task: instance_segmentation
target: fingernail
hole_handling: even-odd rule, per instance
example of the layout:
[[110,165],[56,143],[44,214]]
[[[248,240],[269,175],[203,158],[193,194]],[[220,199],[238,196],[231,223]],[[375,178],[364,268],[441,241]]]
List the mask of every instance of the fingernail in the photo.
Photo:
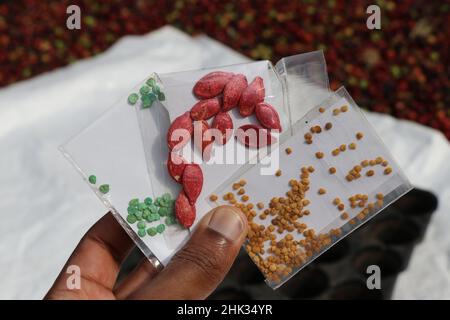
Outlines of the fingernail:
[[227,206],[223,206],[225,207],[220,207],[215,210],[209,222],[208,227],[213,230],[220,234],[227,239],[233,242],[239,239],[241,235],[244,230],[244,223],[239,213],[236,208]]

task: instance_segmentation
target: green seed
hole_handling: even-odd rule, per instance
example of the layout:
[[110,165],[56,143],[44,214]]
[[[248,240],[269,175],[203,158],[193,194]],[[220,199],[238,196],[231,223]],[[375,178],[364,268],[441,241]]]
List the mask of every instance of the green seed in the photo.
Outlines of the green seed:
[[139,229],[146,228],[146,223],[143,221],[139,221],[137,225],[137,226]]
[[150,107],[152,103],[148,95],[143,95],[145,96],[141,96],[142,106],[144,108],[148,108]]
[[154,87],[156,84],[156,82],[154,78],[149,78],[146,82],[147,85],[151,87]]
[[157,213],[151,215],[151,219],[152,221],[156,221],[160,220],[160,215]]
[[149,209],[151,213],[155,213],[159,210],[158,209],[155,204],[151,204],[148,208]]
[[127,222],[131,224],[134,224],[137,220],[135,216],[133,215],[128,215],[127,218]]
[[157,232],[161,234],[162,233],[163,233],[165,229],[165,225],[163,224],[159,224],[156,228]]
[[137,199],[133,199],[129,201],[129,206],[137,207],[139,204],[139,199],[135,198]]
[[142,213],[140,211],[136,211],[136,213],[134,214],[138,221],[139,219],[139,221],[142,220],[143,216],[142,218]]
[[150,91],[150,87],[145,85],[141,87],[139,91],[141,95],[145,95],[149,93]]
[[159,92],[158,95],[158,100],[160,101],[164,101],[165,99],[165,94],[163,92]]
[[147,205],[143,202],[142,202],[138,204],[138,209],[141,210],[147,209]]
[[160,89],[160,87],[156,85],[153,87],[152,93],[153,91],[156,95],[161,92]]
[[144,229],[138,229],[138,232],[137,232],[140,237],[144,237],[146,234],[146,230]]
[[137,101],[139,97],[138,94],[134,93],[133,93],[129,95],[128,98],[128,102],[132,105],[134,105]]
[[104,194],[107,194],[109,192],[110,188],[108,184],[104,184],[99,187],[99,191]]
[[154,236],[157,234],[157,231],[155,227],[152,227],[147,229],[147,233],[148,235],[153,237]]
[[91,175],[88,177],[88,181],[92,184],[95,184],[96,182],[96,177],[95,175]]
[[157,99],[157,95],[154,93],[150,93],[146,96],[148,96],[151,102],[152,105]]
[[130,214],[136,214],[137,210],[138,211],[136,207],[132,207],[130,205],[127,209],[127,212]]
[[167,216],[168,212],[168,209],[164,207],[161,207],[158,211],[159,215],[162,216]]
[[152,198],[148,197],[144,199],[144,203],[148,206],[150,206],[152,203]]
[[155,204],[159,206],[161,206],[161,202],[162,204],[163,202],[164,201],[162,197],[157,197],[155,201]]
[[166,201],[168,201],[172,199],[171,194],[167,193],[166,193],[162,195],[162,198]]

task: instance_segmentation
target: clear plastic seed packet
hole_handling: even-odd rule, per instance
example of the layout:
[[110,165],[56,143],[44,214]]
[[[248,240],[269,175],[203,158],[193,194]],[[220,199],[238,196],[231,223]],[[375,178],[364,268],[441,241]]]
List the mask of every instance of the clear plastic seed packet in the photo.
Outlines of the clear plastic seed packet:
[[[204,214],[223,200],[217,197],[219,193],[229,187],[228,183],[258,167],[271,177],[280,164],[271,160],[283,144],[303,130],[302,121],[316,121],[312,118],[316,105],[330,96],[325,61],[321,50],[281,59],[274,67],[268,60],[214,68],[165,74],[151,74],[99,118],[62,146],[61,151],[80,173],[82,177],[125,229],[138,246],[155,265],[166,265],[174,253],[182,246]],[[248,187],[236,188],[234,199],[226,199],[228,203],[238,205],[241,198],[254,197],[263,184],[253,190]],[[394,172],[389,177],[403,177],[389,156],[382,154]],[[321,137],[326,137],[325,132],[311,140],[310,150],[321,147]],[[273,288],[289,276],[284,268],[283,276],[268,282]],[[274,184],[266,190],[281,193],[286,187]],[[276,272],[267,273],[267,266],[259,265],[265,275],[279,274],[281,263]],[[385,205],[392,195],[382,188]],[[371,148],[384,150],[377,139]],[[321,228],[321,221],[315,221],[310,227]],[[345,122],[342,129],[345,133],[351,126]],[[366,132],[365,141],[376,135]],[[348,96],[349,108],[356,106]],[[281,182],[283,174],[273,182]],[[349,122],[361,120],[355,116]],[[314,201],[325,201],[323,196]],[[263,248],[264,255],[268,254],[267,248]],[[323,216],[332,215],[327,210]],[[250,251],[253,259],[257,253]],[[375,174],[371,182],[379,178]],[[358,154],[358,147],[352,154]],[[324,139],[328,144],[332,139]],[[332,185],[324,185],[331,190]],[[331,135],[333,139],[340,135]],[[284,159],[280,152],[280,161]]]
[[264,275],[269,286],[276,288],[282,284],[325,251],[407,192],[413,188],[383,143],[372,128],[357,105],[344,88],[340,88],[325,100],[312,109],[292,127],[292,135],[285,133],[281,138],[280,144],[260,162],[243,166],[213,193],[218,196],[216,201],[209,201],[212,207],[222,204],[232,204],[242,209],[248,218],[250,228],[245,249]]

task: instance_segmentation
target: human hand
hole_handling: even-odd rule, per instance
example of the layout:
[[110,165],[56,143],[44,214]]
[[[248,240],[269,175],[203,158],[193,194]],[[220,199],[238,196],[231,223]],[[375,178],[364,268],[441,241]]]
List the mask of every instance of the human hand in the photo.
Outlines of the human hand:
[[[128,277],[116,286],[116,280],[121,264],[134,246],[133,242],[110,212],[101,218],[83,237],[44,299],[204,299],[218,286],[229,270],[238,253],[247,232],[247,219],[239,209],[229,206],[221,206],[212,210],[200,221],[191,237],[183,248],[175,255],[167,266],[159,273],[149,260],[144,259]],[[77,265],[80,269],[80,289],[69,289],[66,284],[69,275],[66,271],[69,265]]]

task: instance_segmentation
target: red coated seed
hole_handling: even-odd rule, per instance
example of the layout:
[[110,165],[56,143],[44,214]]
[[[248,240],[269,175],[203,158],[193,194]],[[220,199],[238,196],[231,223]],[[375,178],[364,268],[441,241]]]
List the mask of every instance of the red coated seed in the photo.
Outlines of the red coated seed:
[[182,180],[183,189],[191,204],[195,204],[196,201],[201,192],[203,184],[203,174],[201,169],[199,165],[195,164],[187,164],[184,169]]
[[241,116],[246,117],[253,114],[256,104],[263,101],[265,96],[265,92],[263,80],[261,77],[257,76],[247,87],[242,93],[239,102],[239,111]]
[[229,139],[230,139],[232,135],[233,123],[232,119],[228,113],[226,112],[219,112],[214,118],[212,125],[212,128],[217,129],[222,133],[222,139],[216,139],[216,142],[221,145],[226,144]]
[[220,71],[216,71],[207,74],[198,81],[195,85],[193,89],[194,95],[201,99],[206,99],[214,97],[220,94],[223,90],[228,81],[233,77],[234,73]]
[[168,146],[170,150],[178,150],[188,143],[190,139],[193,132],[193,127],[192,120],[190,116],[190,112],[188,111],[183,114],[175,119],[170,126],[167,135],[167,140]]
[[261,126],[253,124],[247,124],[243,125],[237,129],[235,134],[238,141],[242,144],[249,148],[258,148],[266,146],[276,142],[276,138],[270,134],[270,131],[266,129]]
[[188,228],[188,227],[192,226],[193,222],[195,221],[196,213],[195,206],[190,204],[188,199],[184,191],[181,191],[176,200],[175,205],[175,214],[177,219],[183,226]]
[[220,99],[216,97],[217,98],[212,98],[198,101],[192,108],[190,112],[190,115],[193,120],[205,120],[209,119],[219,112],[221,107],[220,104]]
[[195,121],[194,126],[194,144],[201,153],[203,160],[208,161],[210,157],[212,149],[212,145],[213,139],[210,128],[208,124],[205,120],[200,121]]
[[169,156],[167,162],[167,166],[169,174],[176,182],[181,183],[181,179],[183,174],[184,169],[186,165],[186,161],[184,158],[177,154],[173,152],[169,152]]
[[273,129],[281,131],[281,126],[279,116],[277,112],[274,107],[267,103],[263,102],[256,104],[255,111],[255,113],[257,118],[261,124],[263,126],[268,129]]
[[247,78],[242,74],[235,74],[225,86],[223,92],[223,100],[222,111],[226,112],[237,106],[240,98],[243,92],[248,86]]

